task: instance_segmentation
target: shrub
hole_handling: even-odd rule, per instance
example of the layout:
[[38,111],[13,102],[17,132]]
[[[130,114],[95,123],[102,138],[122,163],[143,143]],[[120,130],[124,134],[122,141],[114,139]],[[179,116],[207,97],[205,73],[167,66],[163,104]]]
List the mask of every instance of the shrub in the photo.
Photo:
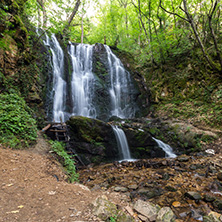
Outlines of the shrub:
[[52,146],[52,150],[60,157],[59,159],[60,161],[63,165],[66,171],[66,173],[68,176],[68,181],[71,183],[75,182],[73,181],[78,181],[78,177],[79,177],[78,173],[76,173],[75,162],[67,153],[65,150],[65,146],[61,142],[55,141],[50,141],[50,143]]
[[24,99],[15,93],[9,94],[0,94],[0,143],[7,145],[13,148],[19,148],[26,147],[35,142],[37,137],[37,130],[36,123],[35,119],[31,116],[32,112],[25,102]]

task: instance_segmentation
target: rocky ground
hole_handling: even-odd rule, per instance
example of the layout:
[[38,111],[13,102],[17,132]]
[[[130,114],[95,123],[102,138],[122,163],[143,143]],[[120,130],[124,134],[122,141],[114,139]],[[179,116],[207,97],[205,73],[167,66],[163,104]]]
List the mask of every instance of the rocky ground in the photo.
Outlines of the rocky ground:
[[80,183],[70,184],[66,182],[66,176],[60,165],[49,151],[48,144],[40,135],[37,146],[29,150],[13,150],[0,147],[0,169],[1,173],[0,182],[0,221],[12,222],[17,221],[103,221],[179,221],[222,221],[222,147],[221,138],[215,143],[205,147],[205,149],[214,149],[215,154],[198,153],[198,155],[192,156],[180,156],[174,159],[159,159],[141,160],[134,162],[110,163],[97,166],[89,166],[79,170],[80,176]]

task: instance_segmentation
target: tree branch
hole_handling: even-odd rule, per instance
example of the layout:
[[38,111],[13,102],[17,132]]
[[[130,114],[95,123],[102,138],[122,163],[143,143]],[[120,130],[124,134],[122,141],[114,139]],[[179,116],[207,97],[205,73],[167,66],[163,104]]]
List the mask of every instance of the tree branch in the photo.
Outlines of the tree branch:
[[185,18],[184,18],[178,14],[176,13],[171,12],[165,9],[162,5],[162,0],[159,1],[159,6],[166,12],[170,14],[175,15],[184,20],[188,22],[190,22]]

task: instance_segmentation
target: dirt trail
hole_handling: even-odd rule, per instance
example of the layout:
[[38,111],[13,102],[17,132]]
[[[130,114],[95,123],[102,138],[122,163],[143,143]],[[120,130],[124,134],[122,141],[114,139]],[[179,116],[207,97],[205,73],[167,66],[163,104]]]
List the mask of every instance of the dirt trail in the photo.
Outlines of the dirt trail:
[[95,200],[97,196],[104,194],[108,196],[110,200],[120,204],[128,204],[120,198],[119,194],[99,191],[95,191],[91,192],[87,187],[79,184],[68,184],[65,180],[66,177],[59,163],[48,153],[49,147],[46,141],[39,135],[38,143],[35,147],[29,150],[18,150],[4,149],[4,147],[0,146],[0,170],[1,174],[0,181],[0,221],[12,222],[17,221],[24,222],[29,221],[33,222],[68,221],[101,221],[91,214],[91,209],[90,204]]

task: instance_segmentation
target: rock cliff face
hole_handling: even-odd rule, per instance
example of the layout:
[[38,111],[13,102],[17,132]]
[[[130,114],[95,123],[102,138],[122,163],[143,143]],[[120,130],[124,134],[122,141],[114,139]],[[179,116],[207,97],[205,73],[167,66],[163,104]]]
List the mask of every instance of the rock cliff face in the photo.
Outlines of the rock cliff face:
[[[0,83],[0,93],[9,92],[15,92],[21,95],[32,109],[35,111],[34,115],[38,122],[41,128],[45,115],[43,101],[45,89],[46,76],[44,76],[44,68],[42,68],[45,64],[44,54],[42,51],[42,46],[36,35],[33,27],[29,24],[27,19],[24,14],[24,5],[27,0],[3,0],[0,4]],[[35,56],[38,52],[38,58]]]
[[[110,90],[111,81],[110,72],[111,72],[108,59],[107,50],[106,50],[104,45],[96,43],[94,47],[93,54],[93,72],[94,72],[96,76],[95,93],[95,98],[98,110],[98,117],[96,118],[103,120],[108,120],[110,116],[111,105],[110,100],[110,94],[109,90]],[[128,96],[129,96],[128,100],[129,102],[127,105],[129,110],[137,109],[136,113],[136,116],[141,116],[142,106],[141,107],[142,102],[140,97],[139,96],[141,93],[138,86],[136,81],[133,78],[131,71],[130,72],[130,79],[128,79],[128,88],[129,92]],[[127,66],[123,66],[125,67],[127,73]],[[120,86],[123,87],[125,86]]]
[[23,59],[25,60],[24,55],[29,51],[26,49],[28,36],[27,31],[20,17],[22,13],[23,5],[25,1],[3,1],[0,5],[0,58],[1,82],[3,83],[0,89],[2,91],[6,90],[7,86],[6,86],[9,80],[14,80],[18,85],[19,81],[18,68],[20,66]]

